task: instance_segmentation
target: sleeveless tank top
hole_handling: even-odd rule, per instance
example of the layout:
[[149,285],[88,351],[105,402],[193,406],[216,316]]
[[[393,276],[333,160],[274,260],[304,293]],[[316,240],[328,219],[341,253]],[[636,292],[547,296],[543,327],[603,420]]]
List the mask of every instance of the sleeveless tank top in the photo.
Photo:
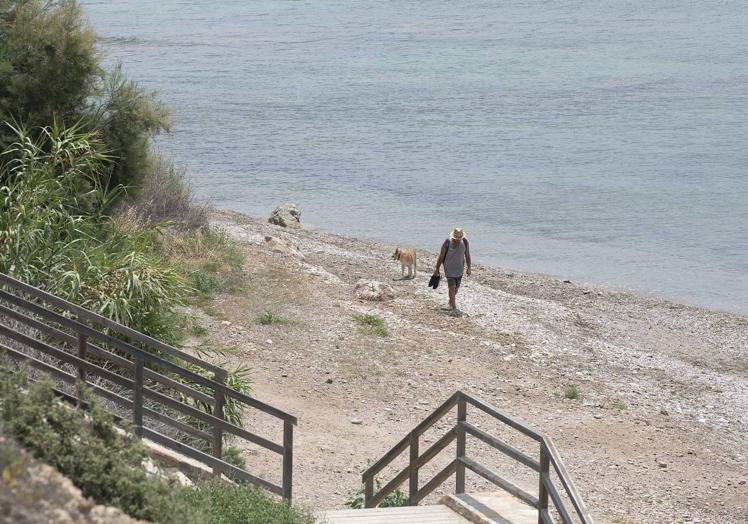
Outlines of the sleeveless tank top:
[[443,263],[446,276],[454,278],[462,276],[464,271],[464,264],[465,246],[464,239],[456,246],[452,243],[450,239],[446,239],[449,244],[449,248],[447,254]]

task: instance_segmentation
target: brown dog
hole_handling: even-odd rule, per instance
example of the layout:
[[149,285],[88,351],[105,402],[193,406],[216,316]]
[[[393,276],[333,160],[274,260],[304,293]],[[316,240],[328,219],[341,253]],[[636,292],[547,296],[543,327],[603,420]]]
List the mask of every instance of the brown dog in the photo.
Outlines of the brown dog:
[[414,248],[403,248],[397,247],[393,255],[393,259],[401,262],[402,278],[406,279],[405,272],[407,266],[408,273],[407,278],[413,279],[416,275],[416,252]]

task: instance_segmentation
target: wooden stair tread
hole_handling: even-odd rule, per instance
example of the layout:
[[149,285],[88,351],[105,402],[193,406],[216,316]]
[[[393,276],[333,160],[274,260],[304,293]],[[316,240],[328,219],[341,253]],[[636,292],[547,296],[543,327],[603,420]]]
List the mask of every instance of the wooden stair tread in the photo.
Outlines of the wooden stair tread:
[[356,509],[326,511],[318,515],[318,524],[401,524],[407,523],[438,524],[465,524],[470,522],[442,504],[430,506],[419,506],[388,508]]

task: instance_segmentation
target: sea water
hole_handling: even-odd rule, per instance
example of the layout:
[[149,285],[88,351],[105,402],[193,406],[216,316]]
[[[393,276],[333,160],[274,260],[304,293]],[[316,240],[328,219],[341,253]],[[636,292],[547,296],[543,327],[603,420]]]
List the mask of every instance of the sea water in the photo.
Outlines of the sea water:
[[118,60],[129,75],[174,108],[172,133],[156,141],[160,150],[186,167],[196,192],[217,206],[265,217],[279,202],[292,201],[300,207],[304,224],[347,235],[435,250],[455,224],[466,228],[475,261],[632,290],[719,309],[748,313],[748,2],[707,0],[489,1],[230,0],[226,1],[180,0],[82,1],[110,65]]

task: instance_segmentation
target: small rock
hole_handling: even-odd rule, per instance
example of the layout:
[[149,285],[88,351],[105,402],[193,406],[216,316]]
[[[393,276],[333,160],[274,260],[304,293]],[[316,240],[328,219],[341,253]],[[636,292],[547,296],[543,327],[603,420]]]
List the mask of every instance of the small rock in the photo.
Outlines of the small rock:
[[660,412],[660,414],[667,416],[669,415],[669,412],[665,409],[661,409]]
[[563,280],[563,283],[570,284],[571,284],[571,280]]
[[360,299],[372,301],[385,301],[393,298],[395,294],[394,290],[389,286],[378,281],[361,279],[355,284],[354,291],[355,295]]
[[272,345],[273,341],[271,339],[267,339],[265,342],[267,343],[265,344]]
[[269,223],[281,226],[282,227],[301,228],[300,219],[301,212],[294,203],[284,203],[274,209],[268,221]]
[[232,323],[230,321],[224,320],[225,321],[221,321],[221,325],[226,327],[231,326]]
[[744,485],[746,484],[746,480],[744,479],[742,479],[738,481],[739,486],[740,485]]
[[288,374],[287,373],[283,373],[282,372],[281,377],[288,377]]
[[333,383],[333,379],[331,378],[327,378],[325,382],[328,384],[332,384]]
[[360,425],[364,422],[360,419],[356,418],[352,418],[350,421],[352,424],[356,425]]
[[604,417],[600,414],[595,414],[592,416],[596,419],[601,419]]
[[266,246],[273,252],[300,258],[301,259],[305,258],[299,247],[291,241],[271,236],[265,236]]

